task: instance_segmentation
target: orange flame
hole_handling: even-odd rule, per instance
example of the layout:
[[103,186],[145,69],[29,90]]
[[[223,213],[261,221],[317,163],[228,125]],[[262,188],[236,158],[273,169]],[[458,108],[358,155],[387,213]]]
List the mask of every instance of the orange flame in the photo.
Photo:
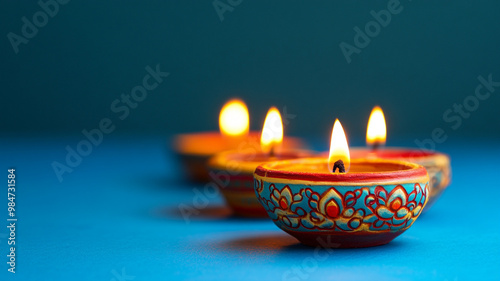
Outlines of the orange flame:
[[271,107],[267,113],[262,131],[261,138],[261,148],[264,153],[273,153],[275,149],[279,148],[282,143],[283,139],[283,128],[282,119],[279,111],[276,107]]
[[366,138],[366,142],[368,146],[372,146],[385,145],[387,132],[386,128],[386,124],[384,114],[382,110],[379,106],[375,106],[372,111],[369,119],[368,124]]
[[229,101],[225,104],[221,110],[219,118],[219,124],[220,130],[223,135],[228,136],[234,137],[241,136],[248,134],[249,128],[249,115],[248,110],[246,105],[242,100],[234,99]]
[[345,133],[341,124],[337,118],[333,127],[330,148],[329,156],[328,161],[328,168],[330,172],[333,172],[334,165],[338,160],[342,160],[345,168],[345,172],[348,172],[350,167],[350,156],[349,149]]

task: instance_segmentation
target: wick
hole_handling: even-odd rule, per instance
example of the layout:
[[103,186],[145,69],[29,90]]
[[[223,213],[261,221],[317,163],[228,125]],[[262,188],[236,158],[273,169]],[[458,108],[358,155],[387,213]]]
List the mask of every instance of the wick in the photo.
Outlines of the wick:
[[271,146],[269,154],[270,159],[271,158],[275,156],[274,146]]
[[374,142],[371,147],[373,152],[377,151],[381,146],[382,146],[380,142],[376,141],[378,142]]
[[344,164],[342,160],[339,160],[335,162],[333,167],[333,171],[331,172],[335,173],[338,167],[338,169],[339,173],[345,173],[345,168]]

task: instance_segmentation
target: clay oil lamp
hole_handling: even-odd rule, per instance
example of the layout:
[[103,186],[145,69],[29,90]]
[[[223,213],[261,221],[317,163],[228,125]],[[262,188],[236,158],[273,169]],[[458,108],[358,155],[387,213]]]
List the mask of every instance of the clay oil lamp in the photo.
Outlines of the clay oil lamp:
[[291,140],[283,135],[283,128],[281,116],[279,112],[276,108],[272,107],[268,112],[265,120],[260,138],[260,146],[258,147],[251,144],[244,146],[240,146],[239,149],[220,153],[212,157],[209,161],[210,177],[216,183],[224,197],[226,202],[230,207],[235,215],[246,217],[267,217],[267,213],[257,200],[253,187],[253,173],[256,167],[263,163],[287,159],[293,159],[303,157],[312,156],[308,151],[287,148],[286,143]]
[[377,158],[401,160],[416,163],[425,167],[430,177],[429,186],[429,201],[426,210],[432,206],[447,187],[451,180],[451,173],[450,158],[445,154],[438,152],[413,148],[384,147],[386,140],[387,129],[384,114],[381,108],[377,106],[372,110],[368,123],[366,138],[367,148],[351,148],[351,158]]
[[367,158],[351,159],[345,134],[338,119],[333,126],[329,157],[306,158],[273,162],[260,165],[254,172],[254,187],[257,198],[267,212],[269,216],[279,228],[298,239],[301,243],[312,246],[336,248],[351,248],[375,246],[386,244],[411,227],[423,210],[428,198],[428,175],[424,167],[413,163],[391,159]]

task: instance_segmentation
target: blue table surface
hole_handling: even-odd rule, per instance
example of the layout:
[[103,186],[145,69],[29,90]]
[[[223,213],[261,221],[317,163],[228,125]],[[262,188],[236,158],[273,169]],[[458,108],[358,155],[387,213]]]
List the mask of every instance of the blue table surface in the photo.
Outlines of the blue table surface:
[[[173,155],[166,147],[166,139],[159,137],[113,137],[109,136],[74,168],[73,172],[64,175],[63,182],[59,182],[51,166],[52,161],[64,162],[66,145],[75,146],[79,138],[21,138],[0,140],[0,152],[4,177],[7,178],[7,168],[15,167],[17,177],[16,274],[7,272],[7,227],[0,227],[1,280],[293,280],[500,280],[500,244],[499,207],[500,203],[499,172],[500,151],[498,140],[486,140],[448,141],[438,146],[439,150],[449,153],[452,158],[453,182],[433,208],[419,218],[411,228],[388,245],[362,249],[316,250],[302,245],[276,227],[271,220],[243,219],[230,216],[220,195],[198,196],[204,186],[183,182],[179,176],[180,170]],[[193,206],[194,202],[199,206],[209,203],[197,214],[185,219],[179,211],[179,206]],[[4,219],[2,225],[7,225],[7,200],[3,198]],[[5,182],[3,194],[7,195]]]

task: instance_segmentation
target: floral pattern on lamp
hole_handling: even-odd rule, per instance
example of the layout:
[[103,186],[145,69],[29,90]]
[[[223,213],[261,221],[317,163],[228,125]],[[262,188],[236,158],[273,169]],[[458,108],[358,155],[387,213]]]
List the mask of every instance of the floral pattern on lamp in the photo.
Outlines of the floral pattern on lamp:
[[379,186],[365,187],[339,192],[345,188],[321,187],[326,190],[321,194],[306,186],[293,186],[280,184],[266,183],[262,180],[254,180],[257,197],[275,223],[282,229],[303,231],[314,230],[332,230],[342,232],[351,232],[368,231],[372,232],[405,230],[410,227],[423,210],[428,197],[428,185],[421,187],[420,183],[389,186]]

